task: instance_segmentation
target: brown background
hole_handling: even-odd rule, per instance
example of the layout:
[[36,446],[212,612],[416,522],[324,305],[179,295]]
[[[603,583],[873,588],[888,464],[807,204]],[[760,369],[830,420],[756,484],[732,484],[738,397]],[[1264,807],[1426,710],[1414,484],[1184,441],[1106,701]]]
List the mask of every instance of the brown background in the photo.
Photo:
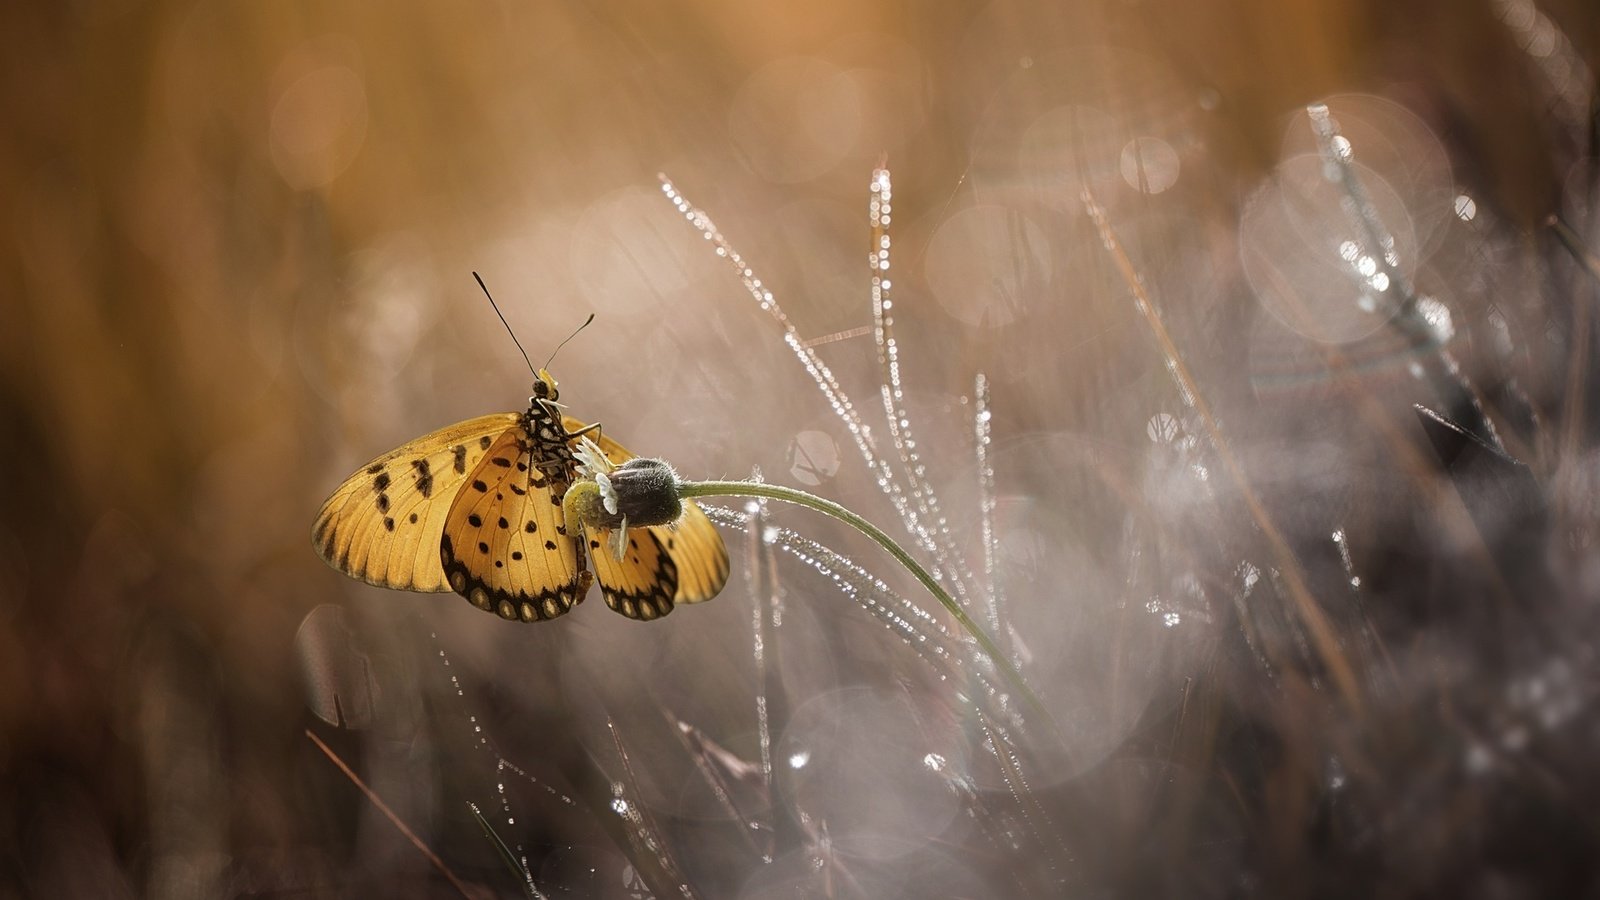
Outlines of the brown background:
[[[694,477],[764,475],[791,484],[796,433],[821,431],[843,459],[819,491],[888,521],[856,453],[767,318],[656,188],[660,171],[709,212],[812,339],[868,325],[866,186],[880,158],[895,172],[896,301],[911,411],[964,552],[979,559],[970,423],[973,374],[992,379],[1003,575],[1036,684],[1070,735],[1074,764],[1046,755],[1035,773],[1057,819],[1040,830],[1073,862],[1068,882],[1138,893],[1291,893],[1319,883],[1311,859],[1377,878],[1401,864],[1349,834],[1317,831],[1328,761],[1364,741],[1312,715],[1302,728],[1240,637],[1228,594],[1255,531],[1227,483],[1207,496],[1146,431],[1153,415],[1184,413],[1155,343],[1078,203],[1085,186],[1104,202],[1269,505],[1317,577],[1344,583],[1326,534],[1341,527],[1372,566],[1397,546],[1448,570],[1454,551],[1427,540],[1432,484],[1402,463],[1324,368],[1327,345],[1368,361],[1355,390],[1422,447],[1408,404],[1434,399],[1405,374],[1405,352],[1277,325],[1239,261],[1266,238],[1246,227],[1249,200],[1309,144],[1300,107],[1331,95],[1413,224],[1420,283],[1451,308],[1460,356],[1502,424],[1521,420],[1496,391],[1514,382],[1534,423],[1507,438],[1547,485],[1583,476],[1587,434],[1567,355],[1589,339],[1573,312],[1593,295],[1543,224],[1555,211],[1587,223],[1600,18],[1590,3],[1318,2],[197,4],[78,0],[6,6],[3,38],[0,285],[0,804],[0,894],[30,896],[449,896],[454,891],[358,797],[301,733],[320,727],[468,881],[514,891],[460,803],[493,804],[499,756],[589,808],[569,812],[523,780],[518,836],[551,896],[612,896],[622,885],[580,873],[634,859],[593,799],[616,768],[604,722],[630,727],[645,795],[706,896],[728,896],[769,876],[718,819],[680,745],[657,734],[665,711],[752,759],[755,680],[738,533],[733,584],[718,602],[640,627],[589,604],[565,622],[523,630],[482,617],[453,597],[394,596],[351,584],[318,562],[305,537],[320,499],[367,457],[450,421],[524,406],[529,375],[468,274],[482,272],[536,363],[592,311],[599,317],[554,364],[573,412]],[[1061,882],[1007,881],[1008,854],[954,819],[942,785],[918,781],[919,742],[983,751],[924,722],[946,708],[910,653],[846,598],[795,570],[784,667],[797,735],[866,780],[824,777],[797,806],[836,810],[837,834],[889,833],[967,873],[944,887],[994,896]],[[339,679],[295,637],[309,611],[343,603],[354,643],[379,674],[366,732],[326,729],[306,711],[306,676]],[[1473,686],[1477,639],[1407,658],[1432,625],[1407,605],[1376,722],[1437,708],[1440,683],[1502,698],[1514,679]],[[1197,683],[1213,685],[1207,721],[1243,706],[1283,733],[1234,757],[1226,742],[1156,754],[1139,742]],[[1372,748],[1368,828],[1385,835],[1382,794],[1465,753],[1445,723],[1447,750]],[[1217,827],[1190,806],[1132,785],[1212,779],[1234,767],[1263,776]],[[837,895],[919,890],[917,857],[863,851]],[[821,347],[863,410],[878,415],[872,339],[859,335]],[[1481,848],[1428,819],[1417,891]],[[1156,150],[1171,187],[1149,192],[1125,175],[1125,146],[1142,137]],[[880,555],[795,512],[782,518],[887,573]],[[1409,576],[1386,582],[1406,601],[1438,595]],[[498,751],[476,749],[469,714],[497,730]],[[1474,199],[1475,225],[1450,214],[1458,192]],[[1151,852],[1175,881],[1140,881]],[[1444,791],[1416,799],[1427,810],[1466,800]],[[1279,757],[1300,757],[1299,774],[1274,782]],[[439,650],[468,689],[453,699]],[[1149,822],[1188,822],[1158,841]]]

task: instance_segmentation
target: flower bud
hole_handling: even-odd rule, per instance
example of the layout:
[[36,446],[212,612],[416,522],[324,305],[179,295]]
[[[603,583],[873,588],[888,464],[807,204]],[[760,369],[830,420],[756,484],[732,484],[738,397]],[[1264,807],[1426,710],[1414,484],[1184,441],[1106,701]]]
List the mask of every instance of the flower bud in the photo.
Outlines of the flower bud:
[[608,473],[595,471],[570,486],[562,503],[567,522],[588,528],[611,529],[671,524],[682,515],[682,501],[678,498],[679,478],[669,464],[659,459],[637,458],[625,462]]
[[632,526],[666,525],[674,522],[683,514],[682,502],[678,496],[680,481],[672,467],[663,460],[651,458],[634,458],[623,463],[608,475],[610,487],[615,497],[615,513]]

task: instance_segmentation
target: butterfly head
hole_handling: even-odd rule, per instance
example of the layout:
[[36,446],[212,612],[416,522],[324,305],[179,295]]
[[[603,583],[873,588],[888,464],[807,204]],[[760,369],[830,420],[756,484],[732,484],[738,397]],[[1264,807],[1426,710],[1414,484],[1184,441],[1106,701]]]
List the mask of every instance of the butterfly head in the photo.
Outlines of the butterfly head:
[[535,404],[545,401],[554,402],[558,400],[559,394],[556,381],[547,369],[540,369],[536,372],[537,378],[532,387],[533,393],[529,403]]

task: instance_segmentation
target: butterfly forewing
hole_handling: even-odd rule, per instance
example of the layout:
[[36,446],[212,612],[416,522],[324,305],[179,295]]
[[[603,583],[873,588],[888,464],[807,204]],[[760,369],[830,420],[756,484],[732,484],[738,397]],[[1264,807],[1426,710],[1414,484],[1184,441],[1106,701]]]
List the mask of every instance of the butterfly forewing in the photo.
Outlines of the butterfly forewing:
[[[620,562],[611,557],[609,546],[590,547],[596,578],[607,592],[608,605],[627,615],[627,607],[620,601],[631,596],[637,602],[641,597],[655,595],[642,586],[669,577],[675,585],[670,596],[673,603],[696,603],[715,597],[726,584],[730,569],[726,546],[714,525],[693,501],[683,501],[683,516],[674,524],[629,530],[629,540],[638,544],[637,548],[631,546]],[[636,456],[610,437],[592,432],[588,436],[594,440],[613,463],[621,463]],[[583,422],[564,416],[563,427],[570,433],[583,430]],[[614,592],[619,603],[612,604]],[[661,614],[671,611],[669,605]]]
[[313,523],[313,545],[330,565],[367,583],[386,588],[420,591],[450,591],[439,557],[439,546],[449,509],[468,473],[476,469],[495,439],[518,430],[519,415],[505,412],[467,420],[421,437],[375,459],[353,475],[326,501]]
[[501,434],[470,473],[450,509],[436,551],[449,587],[477,606],[509,619],[544,620],[562,615],[580,602],[589,585],[580,543],[566,533],[560,500],[566,489],[566,480],[534,466],[527,437],[521,428]]

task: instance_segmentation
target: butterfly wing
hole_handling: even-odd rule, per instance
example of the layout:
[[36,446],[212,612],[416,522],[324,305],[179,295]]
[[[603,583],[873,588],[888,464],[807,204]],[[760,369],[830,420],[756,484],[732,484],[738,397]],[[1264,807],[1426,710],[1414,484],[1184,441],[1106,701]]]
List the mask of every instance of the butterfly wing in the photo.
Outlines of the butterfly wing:
[[630,618],[649,621],[667,615],[674,607],[678,581],[675,562],[648,528],[628,529],[627,543],[621,559],[617,559],[605,542],[591,536],[589,542],[591,563],[608,607]]
[[[629,530],[629,544],[621,561],[614,558],[608,548],[591,538],[589,555],[609,606],[633,618],[654,618],[668,613],[676,603],[698,603],[716,596],[726,584],[730,569],[728,552],[719,532],[701,509],[691,501],[684,501],[682,517],[674,524]],[[606,435],[589,433],[614,464],[623,462],[636,456]],[[579,421],[566,416],[562,422],[569,434],[586,427]],[[669,602],[662,604],[663,592],[655,588],[670,580]],[[657,615],[647,617],[642,610],[651,607]],[[639,615],[630,614],[628,600],[633,600],[632,607]]]
[[674,598],[677,603],[696,603],[712,599],[723,589],[731,572],[727,548],[715,526],[701,509],[691,501],[684,501],[683,516],[673,525],[651,527],[646,529],[660,544],[677,566],[677,589]]
[[495,440],[519,429],[519,414],[501,413],[471,419],[423,436],[377,458],[348,478],[326,501],[316,517],[312,531],[313,544],[323,559],[335,568],[366,583],[387,588],[420,591],[450,591],[439,557],[440,540],[451,505],[469,473],[476,469]]
[[539,621],[562,616],[581,601],[590,584],[580,542],[567,534],[561,502],[568,483],[532,466],[529,440],[520,427],[500,434],[470,473],[449,510],[436,551],[448,586],[478,607],[512,620]]

